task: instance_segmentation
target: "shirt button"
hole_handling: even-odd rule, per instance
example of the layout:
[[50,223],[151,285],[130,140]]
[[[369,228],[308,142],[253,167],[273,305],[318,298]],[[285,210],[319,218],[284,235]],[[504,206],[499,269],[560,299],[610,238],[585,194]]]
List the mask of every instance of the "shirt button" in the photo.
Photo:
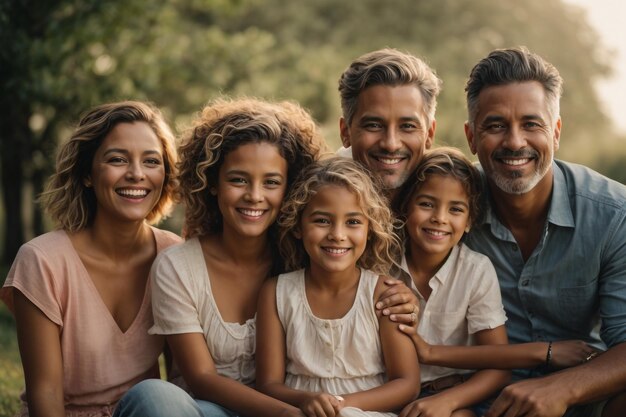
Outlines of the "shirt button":
[[525,287],[529,285],[529,280],[527,279],[525,280],[523,280],[521,284]]
[[518,246],[514,244],[512,246],[512,250],[515,252],[519,251],[518,250]]
[[327,328],[329,328],[330,324],[328,323],[324,323],[324,327]]

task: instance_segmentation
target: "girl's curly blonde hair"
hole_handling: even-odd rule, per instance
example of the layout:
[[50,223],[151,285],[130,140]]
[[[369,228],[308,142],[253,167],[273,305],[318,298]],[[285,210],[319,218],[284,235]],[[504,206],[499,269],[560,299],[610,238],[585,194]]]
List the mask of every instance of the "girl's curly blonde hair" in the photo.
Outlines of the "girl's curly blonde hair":
[[297,104],[286,101],[273,103],[254,98],[225,99],[219,98],[210,103],[202,110],[190,129],[184,133],[179,151],[181,156],[179,181],[181,198],[186,207],[184,233],[185,238],[202,236],[221,232],[223,219],[218,206],[217,197],[210,193],[210,189],[217,185],[218,173],[226,155],[241,146],[250,143],[269,143],[276,146],[281,155],[287,162],[288,167],[287,190],[301,170],[329,150],[315,123],[309,114]]
[[60,148],[56,162],[56,171],[51,177],[39,200],[58,227],[70,232],[76,232],[91,225],[96,215],[97,201],[93,189],[85,186],[84,181],[91,173],[93,161],[96,152],[106,137],[117,124],[124,123],[145,122],[153,130],[162,146],[165,172],[165,178],[159,200],[147,216],[146,220],[150,223],[156,223],[171,212],[172,205],[175,200],[175,190],[178,186],[176,166],[178,160],[174,136],[159,110],[151,104],[137,101],[124,101],[99,105],[87,112],[81,119],[76,129],[68,141]]
[[339,157],[330,157],[310,165],[302,171],[283,205],[278,219],[279,231],[279,250],[285,262],[285,270],[290,271],[309,265],[309,259],[301,240],[295,237],[294,232],[300,229],[302,213],[314,195],[324,186],[335,185],[344,187],[356,196],[368,221],[368,241],[364,252],[357,262],[359,267],[381,274],[388,274],[401,250],[401,245],[395,233],[395,221],[386,199],[381,192],[382,184],[359,164],[351,159]]

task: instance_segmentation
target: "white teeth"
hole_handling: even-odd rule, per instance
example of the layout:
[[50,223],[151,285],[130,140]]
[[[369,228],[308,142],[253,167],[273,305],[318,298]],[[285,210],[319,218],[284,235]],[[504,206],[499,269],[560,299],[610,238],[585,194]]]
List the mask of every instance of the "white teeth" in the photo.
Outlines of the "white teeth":
[[384,164],[390,165],[399,163],[402,159],[400,158],[378,158],[378,161]]
[[262,210],[252,210],[240,209],[239,211],[243,214],[247,216],[254,217],[259,217],[265,212]]
[[444,236],[448,234],[447,232],[440,231],[427,229],[425,232],[431,235],[436,236]]
[[526,158],[524,159],[502,159],[501,161],[505,164],[514,166],[521,165],[527,163],[531,160],[530,158]]
[[333,254],[341,254],[345,253],[350,249],[344,248],[324,248],[324,250]]
[[144,197],[148,194],[148,190],[127,189],[119,189],[115,191],[122,196],[131,197]]

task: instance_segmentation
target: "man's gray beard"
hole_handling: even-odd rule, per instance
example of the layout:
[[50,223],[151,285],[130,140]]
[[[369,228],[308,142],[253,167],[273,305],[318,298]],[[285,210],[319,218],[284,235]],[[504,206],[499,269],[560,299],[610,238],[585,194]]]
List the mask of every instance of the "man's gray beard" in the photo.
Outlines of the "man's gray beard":
[[512,174],[513,178],[504,176],[497,173],[492,175],[492,179],[496,186],[502,191],[508,194],[521,195],[529,192],[541,181],[548,171],[546,168],[543,172],[535,171],[533,176],[525,181],[517,171]]

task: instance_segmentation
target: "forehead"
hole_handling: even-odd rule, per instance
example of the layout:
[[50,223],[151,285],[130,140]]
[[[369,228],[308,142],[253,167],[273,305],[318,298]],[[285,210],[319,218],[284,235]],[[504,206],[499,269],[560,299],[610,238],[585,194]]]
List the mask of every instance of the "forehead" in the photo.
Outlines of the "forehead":
[[536,115],[540,117],[547,117],[548,113],[548,107],[546,99],[546,95],[542,85],[536,81],[528,81],[530,82],[512,83],[487,87],[480,92],[478,98],[478,107],[477,120],[481,120],[486,117],[495,116],[507,117]]
[[162,144],[154,131],[146,122],[139,121],[130,123],[126,122],[119,123],[113,127],[105,137],[97,151],[102,152],[110,148],[118,148],[128,150],[135,149],[139,150],[162,151]]
[[418,87],[410,84],[396,86],[388,85],[374,85],[363,90],[358,97],[355,119],[363,117],[376,117],[387,118],[391,117],[404,118],[420,118],[424,113],[424,103],[422,95]]
[[287,171],[287,161],[281,155],[277,146],[273,144],[263,141],[259,142],[255,142],[243,144],[239,146],[225,155],[222,169],[232,169],[233,167],[242,166],[253,167],[262,170],[270,170]]

